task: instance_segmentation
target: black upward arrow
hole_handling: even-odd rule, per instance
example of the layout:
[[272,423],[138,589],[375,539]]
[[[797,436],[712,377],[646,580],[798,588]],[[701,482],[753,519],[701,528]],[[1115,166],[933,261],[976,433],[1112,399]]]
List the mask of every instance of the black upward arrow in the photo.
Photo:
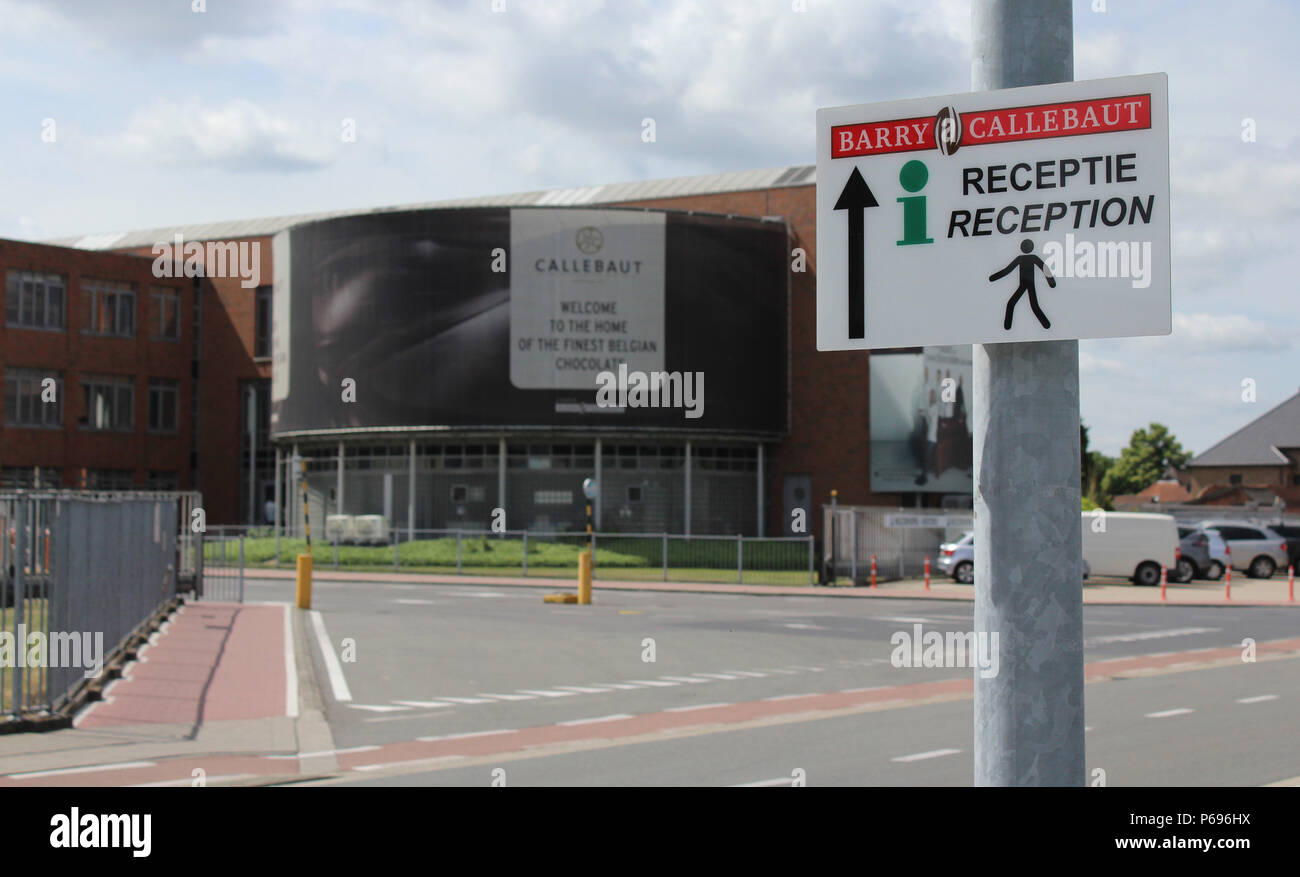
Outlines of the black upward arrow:
[[855,165],[833,209],[848,211],[848,317],[849,339],[863,339],[865,335],[865,261],[864,212],[866,208],[879,206],[865,180]]

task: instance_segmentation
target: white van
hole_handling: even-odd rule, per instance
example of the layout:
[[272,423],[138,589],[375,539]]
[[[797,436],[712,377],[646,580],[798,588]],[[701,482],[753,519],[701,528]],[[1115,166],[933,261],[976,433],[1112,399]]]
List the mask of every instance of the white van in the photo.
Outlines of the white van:
[[1175,519],[1171,515],[1142,513],[1106,512],[1095,510],[1082,512],[1082,553],[1094,576],[1129,578],[1137,585],[1150,586],[1159,585],[1162,565],[1171,571],[1177,569],[1176,554],[1179,541]]

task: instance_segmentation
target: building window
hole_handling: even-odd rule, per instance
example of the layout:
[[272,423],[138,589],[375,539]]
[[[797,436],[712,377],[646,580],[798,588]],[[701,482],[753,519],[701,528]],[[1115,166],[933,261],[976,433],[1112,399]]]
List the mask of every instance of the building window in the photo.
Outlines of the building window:
[[[62,413],[63,383],[61,373],[51,373],[38,370],[7,368],[5,372],[4,423],[10,427],[49,428],[56,429],[62,427]],[[44,383],[48,378],[54,380],[47,393]]]
[[91,469],[87,471],[86,488],[94,490],[128,490],[133,488],[133,471],[129,469]]
[[167,287],[155,287],[150,291],[156,315],[156,321],[153,325],[153,340],[179,340],[180,334],[180,291]]
[[177,420],[179,405],[179,386],[177,380],[151,379],[149,383],[149,398],[148,427],[150,432],[161,433],[173,433],[177,431]]
[[174,471],[149,470],[146,485],[148,490],[174,490],[178,489],[178,474]]
[[135,289],[133,284],[116,281],[86,279],[82,284],[83,316],[83,333],[120,337],[133,337],[135,329]]
[[0,487],[7,489],[57,489],[62,487],[62,470],[57,467],[3,467],[0,477]]
[[66,283],[64,277],[54,274],[19,271],[9,271],[7,277],[6,306],[6,323],[9,328],[26,328],[62,331],[65,327]]
[[565,506],[573,504],[573,492],[561,490],[538,490],[534,492],[534,505],[557,505]]
[[256,289],[254,354],[254,358],[266,358],[271,356],[272,298],[272,286],[261,286]]
[[134,399],[134,384],[130,378],[107,376],[86,376],[81,379],[85,408],[79,422],[83,429],[99,431],[131,431],[134,427],[133,407]]
[[1232,485],[1242,485],[1243,476],[1240,474],[1233,474],[1229,476],[1229,483]]

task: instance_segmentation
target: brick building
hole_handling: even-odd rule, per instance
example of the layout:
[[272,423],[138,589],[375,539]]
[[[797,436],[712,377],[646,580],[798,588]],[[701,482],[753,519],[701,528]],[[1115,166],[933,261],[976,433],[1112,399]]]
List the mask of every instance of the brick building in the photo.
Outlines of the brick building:
[[0,240],[0,272],[5,300],[3,324],[0,328],[0,363],[4,376],[4,418],[0,430],[0,471],[4,487],[191,488],[198,465],[194,452],[195,285],[193,280],[154,278],[151,260],[129,255]]
[[[202,280],[200,331],[172,345],[173,358],[154,352],[159,343],[138,335],[131,341],[89,339],[67,331],[61,357],[14,355],[6,342],[5,365],[61,368],[80,373],[82,355],[101,356],[100,349],[134,349],[136,359],[116,365],[117,372],[135,374],[138,406],[150,380],[173,376],[185,385],[185,418],[170,453],[195,455],[196,487],[203,491],[209,523],[261,521],[263,505],[272,495],[277,473],[269,404],[272,290],[272,238],[279,232],[314,220],[405,210],[462,207],[641,207],[783,220],[787,225],[791,247],[804,250],[807,269],[789,271],[787,362],[788,432],[759,453],[763,531],[777,535],[788,527],[787,510],[795,504],[808,508],[811,530],[820,533],[820,508],[835,488],[843,505],[940,505],[945,498],[939,493],[872,492],[871,481],[870,360],[867,352],[817,352],[816,345],[815,287],[816,283],[815,167],[796,167],[454,200],[369,211],[346,211],[156,229],[61,240],[62,247],[8,244],[0,252],[0,265],[6,270],[55,271],[68,276],[69,296],[78,295],[82,271],[121,277],[144,291],[160,283],[149,275],[152,248],[181,234],[186,242],[221,241],[250,245],[258,251],[259,282],[250,286],[247,277],[215,276]],[[140,427],[146,414],[140,406],[135,438],[86,436],[75,427],[79,413],[66,412],[59,455],[18,449],[53,434],[50,429],[4,431],[5,467],[60,466],[67,484],[73,468],[107,466],[115,451],[134,460],[133,483],[142,487],[153,470],[166,468],[152,450],[159,441]],[[184,295],[188,331],[192,288],[187,281],[168,281]],[[191,390],[198,390],[197,422],[189,420]],[[15,258],[24,252],[45,254],[46,261]],[[185,382],[192,354],[197,381]],[[969,494],[948,497],[969,508]],[[19,336],[46,336],[38,330],[18,330]],[[187,471],[177,481],[183,488],[191,485]],[[80,440],[104,438],[81,448]],[[186,441],[192,425],[198,441]]]

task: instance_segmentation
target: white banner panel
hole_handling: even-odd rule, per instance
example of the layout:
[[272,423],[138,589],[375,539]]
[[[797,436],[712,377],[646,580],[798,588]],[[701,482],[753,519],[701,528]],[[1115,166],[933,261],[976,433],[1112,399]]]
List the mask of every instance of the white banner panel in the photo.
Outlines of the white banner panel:
[[661,213],[609,210],[516,209],[511,211],[511,271],[510,320],[511,382],[520,389],[596,390],[598,374],[626,362],[628,370],[652,371],[664,369],[665,216]]

